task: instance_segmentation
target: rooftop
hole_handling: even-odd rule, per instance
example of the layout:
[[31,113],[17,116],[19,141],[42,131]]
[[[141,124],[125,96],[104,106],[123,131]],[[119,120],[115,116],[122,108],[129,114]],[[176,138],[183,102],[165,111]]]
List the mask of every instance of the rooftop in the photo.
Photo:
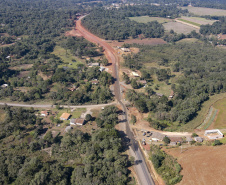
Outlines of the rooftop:
[[63,113],[60,118],[66,119],[70,119],[69,118],[71,115],[68,113]]

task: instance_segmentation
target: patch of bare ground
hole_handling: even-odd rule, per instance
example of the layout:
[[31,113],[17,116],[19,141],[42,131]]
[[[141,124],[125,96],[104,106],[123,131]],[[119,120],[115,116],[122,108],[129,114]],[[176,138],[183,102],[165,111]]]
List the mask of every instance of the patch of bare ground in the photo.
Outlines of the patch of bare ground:
[[65,35],[66,36],[73,36],[82,37],[82,36],[77,30],[73,29],[71,30],[66,32]]
[[120,47],[124,44],[133,44],[148,45],[153,45],[153,46],[162,44],[166,44],[167,42],[166,43],[163,39],[159,38],[148,38],[144,39],[128,39],[120,42],[116,41],[110,41],[109,44],[113,47],[120,46]]
[[183,178],[179,185],[195,185],[193,184],[202,185],[207,185],[216,184],[214,185],[226,184],[226,180],[225,175],[226,175],[225,168],[226,155],[225,154],[226,149],[226,145],[221,145],[223,146],[194,146],[182,149],[182,154],[181,152],[181,148],[165,149],[166,152],[171,155],[177,158],[179,162],[183,169],[181,173],[183,176]]
[[21,78],[26,77],[27,77],[30,72],[31,71],[21,71],[17,77]]
[[47,80],[51,78],[52,75],[46,75],[40,71],[40,72],[37,74],[43,78],[43,80]]
[[225,40],[226,38],[226,34],[219,34],[218,37],[218,39],[223,40]]
[[12,67],[11,67],[8,69],[15,70],[26,70],[32,68],[33,64],[21,64],[23,65],[19,65]]

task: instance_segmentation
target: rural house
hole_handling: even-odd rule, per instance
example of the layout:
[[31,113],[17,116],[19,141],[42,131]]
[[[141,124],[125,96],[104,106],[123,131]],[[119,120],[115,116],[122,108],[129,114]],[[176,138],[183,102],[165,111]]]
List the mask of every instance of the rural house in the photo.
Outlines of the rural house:
[[69,119],[71,115],[68,113],[63,113],[60,118],[60,120],[68,120]]
[[73,118],[70,120],[70,124],[73,125],[78,125],[82,126],[84,124],[85,120],[81,118]]
[[176,143],[182,143],[183,141],[184,140],[180,137],[169,137],[170,141],[170,145],[174,145],[174,143],[178,144]]
[[41,111],[41,116],[45,117],[49,115],[49,112],[47,111]]
[[93,85],[97,85],[98,84],[98,80],[96,79],[94,80],[91,81],[91,82]]

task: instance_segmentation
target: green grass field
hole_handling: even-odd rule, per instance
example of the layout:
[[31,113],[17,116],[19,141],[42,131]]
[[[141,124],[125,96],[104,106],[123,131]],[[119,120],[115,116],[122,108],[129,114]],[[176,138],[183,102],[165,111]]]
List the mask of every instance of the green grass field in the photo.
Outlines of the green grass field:
[[129,17],[129,19],[140,23],[147,23],[152,21],[156,21],[160,23],[165,23],[173,21],[171,19],[156,17],[143,16],[139,16],[137,17]]
[[190,21],[183,19],[177,19],[179,20],[186,23],[196,26],[200,27],[202,25],[191,21]]
[[[69,50],[67,50],[67,53],[65,49],[59,46],[57,46],[53,49],[55,50],[51,53],[61,58],[64,63],[64,64],[57,66],[60,68],[62,68],[64,66],[71,68],[77,68],[78,63],[79,64],[83,64],[82,61],[82,60],[77,57],[73,56]],[[72,60],[76,60],[76,62],[72,62]]]
[[197,25],[201,25],[212,24],[217,21],[213,20],[209,20],[204,18],[198,17],[194,17],[182,16],[181,19],[195,23],[197,23]]
[[[210,108],[213,104],[219,100],[224,99],[225,99],[225,103],[226,101],[226,93],[220,93],[222,94],[217,94],[210,97],[210,99],[202,104],[202,106],[201,110],[197,112],[198,115],[191,121],[186,124],[183,126],[182,126],[181,130],[191,131],[197,127],[201,124],[202,124],[204,120],[205,120]],[[226,123],[225,124],[226,126]]]
[[216,103],[213,104],[213,107],[219,110],[216,120],[214,124],[214,128],[221,129],[226,128],[226,98],[225,98],[221,100],[216,102]]
[[183,9],[188,9],[189,12],[194,14],[195,15],[210,15],[215,16],[213,15],[218,16],[226,16],[226,10],[218,9],[209,8],[197,7],[179,7]]

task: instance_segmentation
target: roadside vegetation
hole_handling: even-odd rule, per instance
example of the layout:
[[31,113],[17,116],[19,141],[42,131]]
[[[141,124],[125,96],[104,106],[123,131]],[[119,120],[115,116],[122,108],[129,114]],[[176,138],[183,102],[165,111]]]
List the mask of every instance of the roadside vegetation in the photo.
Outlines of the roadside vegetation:
[[150,159],[152,162],[157,173],[160,174],[163,179],[167,185],[173,185],[179,183],[182,179],[183,176],[180,173],[182,168],[181,167],[177,160],[160,149],[159,146],[155,145],[151,145],[150,155]]

